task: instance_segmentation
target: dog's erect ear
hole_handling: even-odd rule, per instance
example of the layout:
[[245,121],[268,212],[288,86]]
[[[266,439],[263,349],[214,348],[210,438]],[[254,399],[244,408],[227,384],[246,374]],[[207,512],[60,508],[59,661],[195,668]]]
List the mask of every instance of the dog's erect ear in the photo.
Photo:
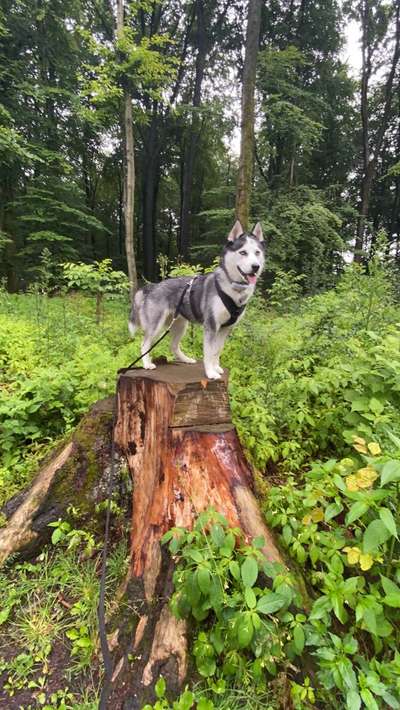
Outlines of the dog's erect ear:
[[252,235],[261,242],[265,241],[264,240],[264,238],[261,224],[258,222],[254,227],[252,231]]
[[243,228],[239,220],[236,220],[235,224],[234,225],[227,238],[228,242],[233,242],[243,234],[244,232]]

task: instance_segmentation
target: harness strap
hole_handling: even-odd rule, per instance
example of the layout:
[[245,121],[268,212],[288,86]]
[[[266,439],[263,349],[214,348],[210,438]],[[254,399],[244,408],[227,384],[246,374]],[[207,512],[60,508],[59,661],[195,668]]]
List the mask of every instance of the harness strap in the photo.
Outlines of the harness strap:
[[241,314],[245,309],[245,305],[238,306],[230,296],[223,291],[219,283],[217,278],[215,278],[215,283],[217,292],[223,303],[226,308],[230,314],[230,318],[220,327],[227,327],[235,324]]
[[[194,292],[193,288],[191,288],[189,294],[189,303],[192,313],[194,317],[197,322],[201,323],[203,322],[203,318],[201,312],[198,310],[194,296]],[[203,279],[204,281],[204,275],[203,277],[199,276],[197,280]]]

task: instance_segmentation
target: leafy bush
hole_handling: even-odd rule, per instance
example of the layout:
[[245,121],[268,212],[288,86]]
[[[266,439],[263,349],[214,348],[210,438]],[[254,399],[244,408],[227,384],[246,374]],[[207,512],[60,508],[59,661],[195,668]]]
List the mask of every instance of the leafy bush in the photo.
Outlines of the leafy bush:
[[284,485],[270,489],[265,505],[267,522],[280,531],[282,543],[304,570],[316,597],[304,628],[305,646],[311,648],[316,661],[321,700],[352,709],[364,706],[375,710],[384,705],[391,708],[400,708],[400,656],[397,650],[400,642],[397,620],[400,606],[399,529],[400,440],[391,435],[393,454],[383,454],[378,443],[374,441],[368,443],[361,437],[355,437],[353,455],[340,461],[332,459],[324,463],[315,462],[302,479],[290,476]]

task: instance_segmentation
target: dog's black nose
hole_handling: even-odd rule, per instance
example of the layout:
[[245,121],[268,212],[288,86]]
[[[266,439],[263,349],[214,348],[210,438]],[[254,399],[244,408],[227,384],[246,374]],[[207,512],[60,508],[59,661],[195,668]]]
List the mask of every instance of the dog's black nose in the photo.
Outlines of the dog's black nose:
[[252,268],[254,274],[258,272],[260,268],[259,264],[254,264],[253,263]]

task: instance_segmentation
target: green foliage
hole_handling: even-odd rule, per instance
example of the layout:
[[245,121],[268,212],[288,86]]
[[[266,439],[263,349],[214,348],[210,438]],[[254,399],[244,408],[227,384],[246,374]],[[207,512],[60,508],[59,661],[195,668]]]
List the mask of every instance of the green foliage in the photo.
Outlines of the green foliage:
[[[293,656],[302,652],[303,647],[298,630],[306,617],[289,613],[289,607],[300,606],[301,598],[288,571],[278,565],[266,562],[261,550],[265,543],[263,538],[256,538],[251,546],[244,543],[240,530],[228,528],[226,520],[213,510],[200,514],[192,531],[177,528],[169,530],[162,539],[178,562],[174,576],[175,592],[171,600],[171,608],[176,616],[194,619],[198,629],[193,646],[193,653],[198,671],[216,692],[224,692],[226,681],[262,692],[266,689],[266,675],[275,676],[279,666],[285,663],[286,655]],[[269,579],[271,588],[266,588],[261,576]]]
[[63,264],[64,275],[68,288],[76,288],[94,294],[101,293],[124,294],[128,292],[129,288],[129,284],[126,274],[120,271],[113,271],[111,259],[105,259],[102,261],[91,264],[75,263],[67,263]]
[[[98,705],[98,679],[91,675],[91,669],[98,653],[97,609],[98,601],[98,556],[82,557],[83,545],[56,550],[45,550],[35,561],[14,564],[12,569],[0,572],[0,627],[2,652],[5,647],[13,651],[4,658],[0,656],[0,671],[3,675],[3,690],[10,703],[12,698],[28,688],[32,694],[32,703],[29,708],[43,707],[49,710],[94,710]],[[106,582],[107,601],[113,598],[114,591],[126,572],[126,547],[121,544],[111,552],[109,570]],[[68,650],[68,666],[64,670],[73,680],[67,687],[54,687],[53,676],[59,677],[59,669],[54,666],[65,653],[65,646]]]
[[[324,463],[315,462],[301,479],[289,476],[284,486],[271,488],[265,506],[267,522],[280,531],[282,543],[303,569],[315,595],[315,600],[304,628],[306,648],[316,647],[313,652],[318,666],[317,676],[321,685],[322,699],[325,691],[336,694],[338,702],[345,702],[347,707],[379,707],[383,700],[391,709],[400,707],[398,688],[400,668],[397,649],[399,641],[396,618],[400,597],[398,558],[399,505],[400,458],[382,454],[379,444],[356,436],[354,446],[357,453],[340,461],[332,459]],[[392,436],[398,457],[400,452],[400,440]],[[335,630],[339,621],[341,632],[340,637]]]
[[[231,397],[235,420],[244,443],[257,466],[263,469],[269,461],[282,462],[286,470],[298,470],[309,460],[333,455],[346,456],[353,436],[359,434],[370,439],[378,436],[382,443],[390,443],[386,432],[388,428],[400,435],[399,399],[397,382],[400,375],[399,340],[398,329],[399,313],[394,302],[390,272],[377,262],[370,262],[369,276],[359,267],[348,267],[336,290],[299,302],[296,314],[279,318],[266,317],[262,301],[253,301],[244,323],[225,347],[223,357],[231,369]],[[252,343],[252,367],[247,369],[241,365],[248,359],[248,343]]]
[[277,269],[275,275],[273,284],[268,293],[268,304],[279,313],[289,312],[295,308],[299,301],[301,294],[301,283],[304,279],[304,275],[297,275],[292,271],[284,271],[281,269]]

